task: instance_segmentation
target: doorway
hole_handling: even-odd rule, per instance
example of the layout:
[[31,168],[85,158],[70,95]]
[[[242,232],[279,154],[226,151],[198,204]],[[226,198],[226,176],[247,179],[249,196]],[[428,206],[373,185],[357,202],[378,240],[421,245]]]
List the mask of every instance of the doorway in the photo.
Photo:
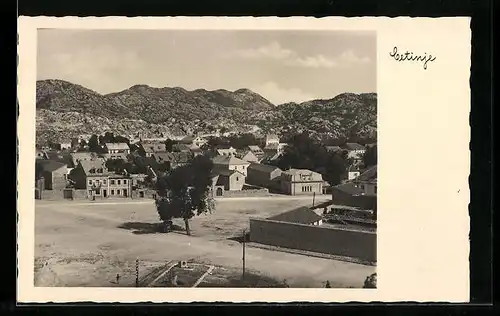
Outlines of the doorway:
[[128,194],[127,189],[123,189],[123,195],[124,197],[128,197],[127,192]]
[[222,188],[217,188],[216,193],[217,196],[222,196],[223,195],[223,191]]
[[105,188],[103,191],[103,197],[107,197],[107,191]]

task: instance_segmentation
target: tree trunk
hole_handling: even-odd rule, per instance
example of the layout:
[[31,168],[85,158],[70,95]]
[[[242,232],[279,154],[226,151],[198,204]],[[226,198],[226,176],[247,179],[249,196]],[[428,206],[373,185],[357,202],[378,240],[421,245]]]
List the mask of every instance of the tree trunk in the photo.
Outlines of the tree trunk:
[[189,237],[191,235],[189,223],[189,219],[184,219],[185,225],[186,233]]

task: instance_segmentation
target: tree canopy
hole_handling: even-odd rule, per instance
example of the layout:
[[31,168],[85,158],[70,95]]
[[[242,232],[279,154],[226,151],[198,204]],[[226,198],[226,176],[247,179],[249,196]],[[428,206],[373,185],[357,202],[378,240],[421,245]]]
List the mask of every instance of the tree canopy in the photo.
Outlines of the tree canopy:
[[344,175],[348,166],[349,162],[343,153],[329,153],[326,149],[320,142],[312,138],[306,132],[292,136],[289,143],[285,148],[283,153],[274,164],[284,170],[292,168],[311,170],[322,174],[324,179],[332,186],[340,183],[343,175]]
[[194,158],[190,164],[177,167],[157,181],[157,190],[158,198],[156,201],[156,207],[161,221],[165,223],[170,223],[173,218],[180,218],[184,220],[187,235],[190,235],[189,219],[195,216],[205,213],[210,212],[215,209],[215,204],[211,193],[211,187],[212,183],[211,174],[213,167],[212,161],[206,157],[201,155]]
[[373,166],[377,164],[377,146],[373,146],[367,148],[363,157],[363,162],[365,167],[369,167]]

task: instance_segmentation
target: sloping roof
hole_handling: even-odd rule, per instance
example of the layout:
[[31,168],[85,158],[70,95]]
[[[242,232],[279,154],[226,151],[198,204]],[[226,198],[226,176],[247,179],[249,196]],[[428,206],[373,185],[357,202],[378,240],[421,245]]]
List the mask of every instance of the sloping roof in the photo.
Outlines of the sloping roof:
[[274,150],[278,150],[279,148],[279,144],[275,143],[271,143],[273,144],[270,144],[264,148],[264,151]]
[[188,163],[191,159],[192,158],[192,154],[189,152],[175,152],[171,153],[173,157],[173,160],[177,163]]
[[70,168],[74,167],[73,160],[73,159],[70,153],[65,152],[61,153],[52,151],[46,151],[45,153],[48,159],[54,161],[59,162],[65,164]]
[[238,158],[231,156],[217,156],[212,159],[212,160],[214,164],[223,165],[246,165],[250,164],[250,163]]
[[81,160],[79,163],[83,169],[85,173],[85,174],[89,175],[90,174],[96,174],[97,172],[92,173],[91,170],[93,169],[97,171],[99,169],[103,169],[103,172],[98,174],[106,174],[108,173],[104,160],[100,159],[97,159],[93,160]]
[[275,134],[268,134],[267,136],[266,134],[266,138],[267,140],[271,139],[274,139],[279,140],[279,137]]
[[335,152],[340,151],[342,150],[340,146],[325,146],[327,150],[327,151],[331,152]]
[[156,162],[160,163],[173,161],[174,159],[173,153],[165,152],[163,153],[155,153],[151,156],[155,159]]
[[68,166],[67,165],[63,163],[51,160],[39,160],[35,163],[37,163],[41,166],[42,170],[48,172],[52,172],[64,167]]
[[333,187],[333,188],[341,191],[350,195],[359,195],[364,193],[364,191],[359,188],[358,188],[352,183],[345,183]]
[[268,218],[269,220],[273,220],[287,222],[303,224],[311,224],[318,221],[322,220],[322,217],[315,213],[314,211],[307,207],[300,207]]
[[189,146],[186,144],[175,144],[171,147],[175,150],[182,151],[189,151],[191,150]]
[[127,143],[106,143],[105,145],[108,150],[128,150],[130,149]]
[[345,147],[349,150],[365,150],[365,147],[357,143],[346,143]]
[[357,177],[356,181],[375,181],[377,178],[377,165],[374,165],[366,170]]
[[263,151],[259,146],[255,145],[249,145],[248,147],[250,151],[254,152],[255,153],[263,153]]
[[248,168],[248,170],[256,170],[261,172],[270,173],[276,170],[281,170],[281,169],[275,166],[263,164],[255,163],[251,163]]
[[222,176],[227,176],[227,177],[231,176],[236,173],[240,174],[241,176],[245,176],[242,173],[236,170],[217,170],[216,173],[217,175]]
[[180,140],[182,143],[186,143],[190,142],[189,143],[193,142],[195,138],[192,136],[186,136]]

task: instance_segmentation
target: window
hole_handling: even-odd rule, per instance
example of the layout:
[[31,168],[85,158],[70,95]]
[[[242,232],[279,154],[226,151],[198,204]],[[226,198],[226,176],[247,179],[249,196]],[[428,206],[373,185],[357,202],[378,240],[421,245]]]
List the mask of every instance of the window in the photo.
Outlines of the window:
[[117,184],[120,185],[121,184],[121,180],[117,180]]
[[103,179],[103,184],[106,184],[107,182],[107,180],[105,179]]
[[89,180],[88,183],[90,185],[92,185],[92,180]]
[[237,175],[236,180],[237,181],[239,181],[239,177]]
[[362,183],[361,185],[361,189],[364,190],[365,188],[365,187]]
[[110,180],[110,184],[113,185],[115,184],[115,180]]
[[123,182],[123,184],[127,184],[127,180],[124,179]]
[[114,195],[115,193],[116,192],[112,189],[111,191],[111,195]]
[[117,195],[120,195],[121,194],[120,190],[117,190]]

